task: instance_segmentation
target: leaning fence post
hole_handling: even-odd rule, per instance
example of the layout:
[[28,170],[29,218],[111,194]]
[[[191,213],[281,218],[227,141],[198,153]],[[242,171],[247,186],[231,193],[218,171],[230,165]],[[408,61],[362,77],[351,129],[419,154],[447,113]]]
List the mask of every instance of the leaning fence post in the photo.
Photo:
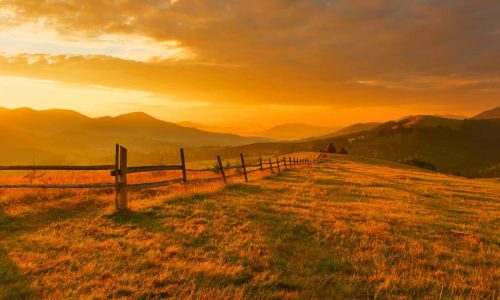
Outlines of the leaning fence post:
[[223,166],[221,159],[219,155],[217,155],[217,159],[218,161],[219,167],[224,183],[226,183],[226,178]]
[[281,172],[280,168],[280,164],[279,159],[280,158],[276,157],[277,166],[278,172],[279,174]]
[[115,171],[114,175],[115,179],[115,209],[118,210],[119,210],[119,201],[118,203],[119,197],[119,192],[120,188],[119,183],[119,178],[120,174],[119,169],[119,162],[120,164],[119,157],[120,148],[119,144],[116,144],[115,147],[115,167],[114,171]]
[[269,158],[269,162],[271,173],[275,174],[274,173],[273,167],[272,163],[271,158]]
[[247,181],[248,183],[248,180],[246,168],[243,154],[241,152],[240,155],[243,171],[246,183]]
[[120,190],[119,209],[122,210],[128,210],[127,197],[127,149],[122,146],[120,146],[120,187],[119,192]]
[[183,183],[186,183],[187,181],[186,166],[184,153],[184,149],[182,147],[180,150],[181,164],[183,179],[182,178]]
[[260,170],[263,171],[263,166],[262,157],[259,158],[260,166]]

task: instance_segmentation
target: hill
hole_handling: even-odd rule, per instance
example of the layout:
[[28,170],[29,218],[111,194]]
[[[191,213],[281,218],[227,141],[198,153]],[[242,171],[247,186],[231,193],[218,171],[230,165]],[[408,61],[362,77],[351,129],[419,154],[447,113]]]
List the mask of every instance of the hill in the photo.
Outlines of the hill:
[[500,118],[500,107],[498,107],[493,109],[485,111],[471,118],[474,119],[495,119]]
[[[3,129],[0,133],[0,140],[9,141],[9,153],[0,149],[0,154],[4,155],[0,160],[9,163],[30,163],[34,160],[38,162],[47,163],[49,158],[41,153],[50,152],[52,157],[59,157],[59,161],[71,163],[76,162],[102,161],[104,159],[110,160],[114,143],[124,144],[139,152],[135,157],[142,156],[146,157],[148,153],[162,151],[177,152],[180,145],[188,147],[195,147],[207,145],[218,146],[234,146],[266,141],[266,138],[237,136],[239,135],[208,132],[193,128],[183,127],[173,123],[162,121],[143,113],[133,113],[111,117],[90,118],[73,111],[63,110],[51,110],[39,111],[26,108],[20,109],[1,109],[0,113]],[[26,139],[25,135],[31,135],[30,139]],[[13,132],[18,132],[18,139]]]
[[379,160],[331,155],[321,165],[308,169],[297,169],[243,183],[236,181],[225,187],[221,184],[169,188],[134,194],[130,202],[132,213],[113,214],[113,193],[60,191],[47,192],[33,191],[0,191],[0,299],[118,298],[283,299],[325,299],[334,295],[340,299],[405,298],[430,299],[494,299],[498,294],[498,271],[500,267],[500,233],[498,225],[500,182],[492,180],[474,180],[446,175]]
[[256,132],[253,135],[265,137],[278,140],[296,140],[304,138],[326,134],[335,130],[330,127],[313,126],[297,123],[290,123],[286,124],[282,124],[271,128],[264,131]]
[[313,141],[304,146],[319,149],[328,143],[333,143],[338,147],[345,147],[351,154],[402,162],[416,159],[420,161],[434,165],[436,169],[444,172],[474,177],[490,177],[500,176],[500,158],[498,154],[500,150],[500,119],[492,120],[459,120],[447,119],[429,116],[416,116],[397,121],[387,122],[370,131],[358,133],[330,139]]
[[382,124],[370,130],[341,136],[286,143],[263,143],[241,146],[228,150],[230,156],[239,151],[259,153],[284,153],[298,151],[318,151],[324,149],[329,143],[333,143],[337,149],[346,148],[350,154],[367,157],[371,157],[400,162],[410,161],[418,161],[433,165],[438,171],[471,177],[500,177],[500,119],[484,120],[476,120],[470,119],[462,120],[448,119],[431,116],[413,116],[397,121],[393,121]]

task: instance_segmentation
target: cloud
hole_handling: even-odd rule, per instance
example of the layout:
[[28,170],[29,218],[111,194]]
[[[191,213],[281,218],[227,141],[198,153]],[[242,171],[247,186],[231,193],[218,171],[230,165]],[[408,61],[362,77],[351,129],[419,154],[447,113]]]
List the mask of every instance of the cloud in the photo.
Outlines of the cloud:
[[[153,0],[82,1],[78,0],[2,0],[0,4],[0,20],[10,28],[34,24],[57,31],[60,36],[90,43],[110,35],[123,37],[117,42],[125,45],[149,41],[151,45],[174,42],[176,47],[190,53],[181,60],[154,54],[158,51],[142,52],[142,59],[118,55],[90,47],[83,53],[64,51],[50,53],[35,45],[23,54],[3,60],[0,65],[0,73],[4,73],[141,90],[192,100],[228,103],[270,103],[351,105],[407,103],[412,101],[445,102],[443,94],[463,102],[479,99],[487,89],[489,98],[499,98],[500,58],[500,6],[496,0],[391,1],[381,0],[312,0],[308,1],[288,0],[241,1],[237,0],[185,0],[175,1]],[[454,97],[459,90],[463,96]]]

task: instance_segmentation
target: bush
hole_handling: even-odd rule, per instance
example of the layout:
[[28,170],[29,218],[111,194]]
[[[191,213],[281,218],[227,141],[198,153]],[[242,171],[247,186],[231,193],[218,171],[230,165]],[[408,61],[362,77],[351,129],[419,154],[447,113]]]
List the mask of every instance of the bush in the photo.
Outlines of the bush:
[[436,171],[437,170],[436,166],[430,163],[419,160],[415,158],[413,159],[412,159],[404,161],[405,164],[414,166],[425,169],[432,170]]

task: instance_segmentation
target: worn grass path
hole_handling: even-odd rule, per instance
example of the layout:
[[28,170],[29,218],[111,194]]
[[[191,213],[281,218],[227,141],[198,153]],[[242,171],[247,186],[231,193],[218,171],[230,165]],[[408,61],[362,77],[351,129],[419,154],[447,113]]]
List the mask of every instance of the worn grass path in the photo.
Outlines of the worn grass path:
[[127,214],[112,214],[108,202],[100,201],[98,195],[75,199],[72,205],[13,216],[4,205],[0,211],[0,298],[131,298],[135,299],[158,298],[329,298],[427,298],[431,299],[470,298],[497,299],[500,295],[500,182],[496,180],[473,180],[424,171],[386,162],[334,155],[313,168],[288,171],[246,184],[236,183],[226,187],[179,197],[168,196],[163,192],[145,194],[131,203],[135,211]]

